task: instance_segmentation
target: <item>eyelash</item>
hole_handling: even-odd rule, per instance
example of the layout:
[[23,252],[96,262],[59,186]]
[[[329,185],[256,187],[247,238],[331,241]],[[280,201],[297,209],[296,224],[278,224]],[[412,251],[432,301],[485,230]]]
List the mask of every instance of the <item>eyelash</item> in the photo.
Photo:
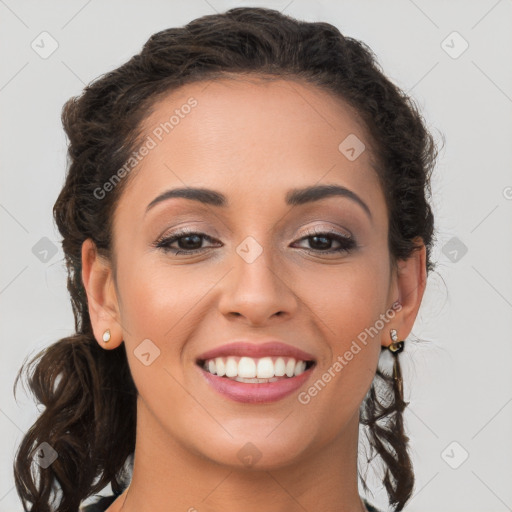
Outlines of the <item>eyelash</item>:
[[[216,242],[216,240],[206,234],[194,231],[182,230],[167,237],[163,237],[157,240],[152,246],[161,249],[166,253],[170,252],[175,255],[190,255],[197,254],[209,248],[202,248],[190,250],[171,248],[170,245],[174,242],[182,238],[196,235],[209,242]],[[297,241],[307,240],[309,238],[322,237],[334,240],[340,243],[340,247],[336,249],[325,250],[313,249],[305,249],[308,253],[321,254],[347,253],[353,250],[357,247],[356,241],[351,237],[334,232],[324,231],[311,231]]]

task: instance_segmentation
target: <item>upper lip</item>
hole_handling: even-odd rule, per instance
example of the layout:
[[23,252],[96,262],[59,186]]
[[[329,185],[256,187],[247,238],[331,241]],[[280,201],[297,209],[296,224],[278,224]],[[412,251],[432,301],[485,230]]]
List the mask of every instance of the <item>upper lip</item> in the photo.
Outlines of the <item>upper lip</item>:
[[214,348],[203,353],[197,358],[198,362],[225,356],[234,356],[258,358],[269,356],[278,356],[291,357],[297,360],[310,361],[316,361],[314,356],[294,346],[281,342],[273,340],[263,340],[261,341],[248,342],[240,341],[230,343]]

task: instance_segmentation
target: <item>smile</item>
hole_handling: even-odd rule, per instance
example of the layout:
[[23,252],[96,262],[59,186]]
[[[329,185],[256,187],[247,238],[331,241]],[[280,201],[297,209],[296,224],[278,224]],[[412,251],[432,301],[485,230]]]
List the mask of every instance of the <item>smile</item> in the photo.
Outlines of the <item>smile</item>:
[[267,381],[271,379],[277,380],[279,378],[291,378],[299,375],[315,363],[312,361],[304,361],[289,357],[270,357],[270,356],[259,358],[231,356],[205,360],[202,364],[203,369],[211,374],[244,382],[252,382]]
[[315,362],[286,357],[268,357],[254,358],[242,356],[228,356],[198,361],[197,365],[207,383],[217,392],[237,402],[256,403],[267,403],[282,399],[297,390],[311,375]]

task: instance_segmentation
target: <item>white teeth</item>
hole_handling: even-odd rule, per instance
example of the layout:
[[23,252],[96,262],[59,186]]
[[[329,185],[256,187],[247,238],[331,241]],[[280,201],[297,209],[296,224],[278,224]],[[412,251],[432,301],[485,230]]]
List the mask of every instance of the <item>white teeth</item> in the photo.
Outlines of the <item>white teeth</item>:
[[216,374],[219,376],[224,376],[226,373],[226,368],[223,359],[219,357],[215,359]]
[[292,377],[294,376],[295,366],[295,359],[289,359],[287,363],[285,368],[285,372],[288,377]]
[[305,361],[297,361],[295,366],[294,373],[295,376],[299,375],[305,371],[306,364]]
[[285,375],[286,368],[286,364],[283,358],[279,357],[276,361],[274,366],[275,376],[277,377],[281,377]]
[[254,359],[247,357],[241,357],[238,366],[238,376],[244,378],[256,378],[256,364]]
[[228,358],[226,364],[226,377],[236,377],[238,374],[238,365],[235,359],[231,358]]
[[265,357],[258,360],[257,367],[257,377],[266,379],[267,378],[271,378],[275,376],[274,364],[270,357]]
[[210,373],[222,377],[224,376],[242,382],[249,382],[254,383],[271,381],[272,382],[285,376],[290,378],[302,374],[306,368],[306,362],[292,358],[276,357],[278,358],[266,357],[256,359],[248,357],[237,357],[232,356],[225,358],[219,357],[205,361],[202,367]]

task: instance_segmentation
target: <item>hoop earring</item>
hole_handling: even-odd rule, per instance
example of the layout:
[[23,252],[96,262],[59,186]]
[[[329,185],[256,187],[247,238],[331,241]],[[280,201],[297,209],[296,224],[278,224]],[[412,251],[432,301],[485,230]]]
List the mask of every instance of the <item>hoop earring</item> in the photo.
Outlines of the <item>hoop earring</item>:
[[394,357],[393,368],[393,376],[400,399],[403,403],[403,381],[399,361],[398,354],[403,351],[404,345],[404,340],[399,341],[398,338],[396,329],[391,329],[390,334],[392,341],[388,348],[392,353]]
[[110,341],[111,337],[110,329],[108,329],[104,331],[102,338],[104,343],[108,343]]

